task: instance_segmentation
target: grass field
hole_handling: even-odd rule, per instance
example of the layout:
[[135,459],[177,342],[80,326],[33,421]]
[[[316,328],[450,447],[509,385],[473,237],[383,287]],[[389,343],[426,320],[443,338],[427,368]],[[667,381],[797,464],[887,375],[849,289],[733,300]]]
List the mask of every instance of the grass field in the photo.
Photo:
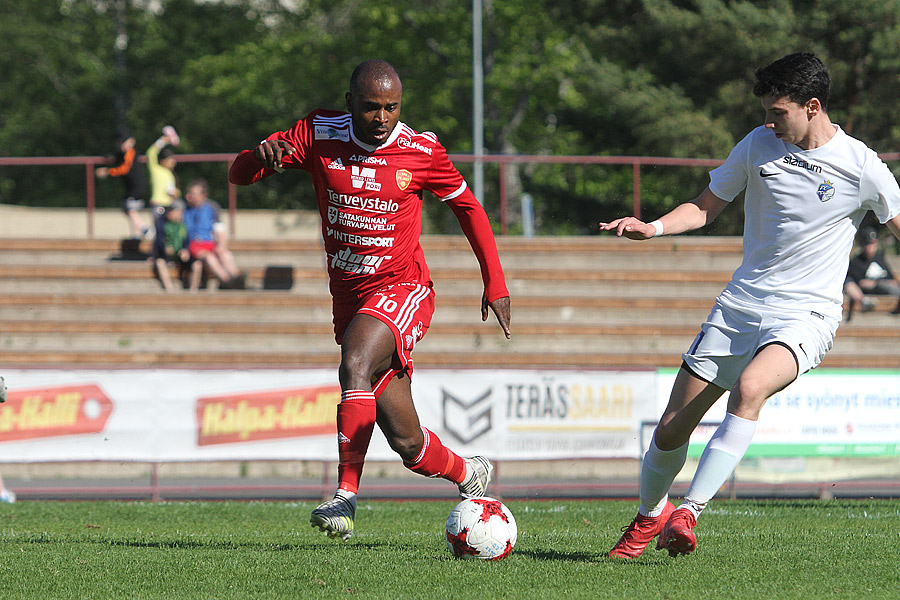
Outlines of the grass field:
[[25,502],[0,506],[0,595],[3,599],[132,598],[384,598],[397,599],[588,598],[666,599],[789,598],[900,598],[900,503],[887,500],[777,501],[715,501],[703,515],[697,528],[699,546],[691,556],[674,558],[650,548],[636,561],[613,560],[602,557],[634,514],[636,504],[623,501],[534,501],[509,501],[519,525],[519,541],[511,557],[496,563],[452,559],[443,541],[443,523],[454,501],[359,502],[355,535],[347,544],[327,537],[307,525],[312,503],[260,502]]

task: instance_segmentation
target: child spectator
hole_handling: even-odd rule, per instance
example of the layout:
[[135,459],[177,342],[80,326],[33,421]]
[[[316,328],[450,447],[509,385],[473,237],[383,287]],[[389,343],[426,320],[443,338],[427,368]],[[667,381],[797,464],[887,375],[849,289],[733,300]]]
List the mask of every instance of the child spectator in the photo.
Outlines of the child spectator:
[[149,237],[153,230],[144,224],[138,212],[145,207],[146,184],[142,169],[137,167],[136,161],[135,138],[123,130],[117,138],[118,151],[106,157],[106,166],[97,168],[95,172],[98,178],[104,179],[108,176],[121,178],[124,186],[125,196],[122,202],[122,209],[128,218],[130,229],[130,234],[133,239],[138,239],[142,237]]
[[164,223],[162,227],[162,234],[157,237],[154,244],[152,257],[157,274],[164,288],[168,292],[176,291],[169,273],[169,264],[174,262],[179,268],[180,274],[190,265],[190,291],[196,291],[199,287],[202,265],[198,262],[193,261],[188,250],[188,238],[187,229],[184,223],[185,203],[179,199],[174,201],[165,214]]
[[245,285],[245,277],[238,269],[233,255],[224,243],[218,243],[224,233],[224,228],[220,222],[217,207],[208,197],[208,187],[205,180],[198,179],[191,182],[187,188],[186,198],[185,223],[187,227],[190,253],[192,257],[202,262],[212,276],[219,280],[221,289],[243,289]]

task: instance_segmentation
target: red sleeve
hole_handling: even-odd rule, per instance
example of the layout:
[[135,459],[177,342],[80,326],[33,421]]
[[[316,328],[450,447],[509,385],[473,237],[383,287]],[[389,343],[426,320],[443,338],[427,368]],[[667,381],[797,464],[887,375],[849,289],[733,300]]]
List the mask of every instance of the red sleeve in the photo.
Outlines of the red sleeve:
[[480,265],[482,277],[488,302],[492,302],[496,299],[509,296],[493,233],[488,217],[481,205],[470,190],[466,188],[461,194],[445,201],[454,213],[459,221],[460,225],[472,248]]
[[257,161],[254,156],[252,150],[245,150],[238,154],[232,163],[229,169],[229,181],[234,184],[239,185],[249,185],[258,181],[275,173],[276,171],[264,167],[262,163]]
[[428,176],[424,187],[436,195],[449,206],[457,218],[479,262],[487,300],[491,302],[499,298],[509,296],[494,237],[487,214],[467,185],[463,177],[449,159],[445,149],[438,141],[433,133],[426,132],[421,135],[432,142],[432,160]]
[[[304,168],[304,163],[311,141],[309,133],[311,127],[307,125],[311,122],[314,112],[299,121],[290,129],[273,133],[267,136],[266,140],[284,140],[291,144],[296,150],[293,155],[285,157],[283,162],[285,169]],[[268,169],[254,157],[253,150],[245,150],[238,154],[229,169],[229,182],[238,185],[249,185],[277,173],[275,169]]]

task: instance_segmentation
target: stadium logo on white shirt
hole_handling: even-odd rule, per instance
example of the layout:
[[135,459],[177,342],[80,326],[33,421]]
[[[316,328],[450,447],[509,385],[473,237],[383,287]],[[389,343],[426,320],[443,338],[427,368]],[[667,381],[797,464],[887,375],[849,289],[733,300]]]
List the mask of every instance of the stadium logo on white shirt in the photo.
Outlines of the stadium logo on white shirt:
[[835,193],[835,189],[831,181],[825,180],[819,185],[816,193],[818,197],[821,202],[826,202],[832,199]]
[[822,167],[819,165],[805,161],[804,159],[789,155],[783,156],[783,162],[788,165],[797,166],[816,173],[822,173]]

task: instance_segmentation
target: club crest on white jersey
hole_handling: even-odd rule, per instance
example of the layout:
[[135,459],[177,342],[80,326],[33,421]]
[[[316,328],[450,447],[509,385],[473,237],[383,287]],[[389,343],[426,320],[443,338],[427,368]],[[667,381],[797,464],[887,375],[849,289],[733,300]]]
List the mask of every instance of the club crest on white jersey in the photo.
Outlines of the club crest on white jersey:
[[826,202],[832,199],[836,191],[831,181],[825,180],[819,185],[816,193],[818,197],[821,202]]

